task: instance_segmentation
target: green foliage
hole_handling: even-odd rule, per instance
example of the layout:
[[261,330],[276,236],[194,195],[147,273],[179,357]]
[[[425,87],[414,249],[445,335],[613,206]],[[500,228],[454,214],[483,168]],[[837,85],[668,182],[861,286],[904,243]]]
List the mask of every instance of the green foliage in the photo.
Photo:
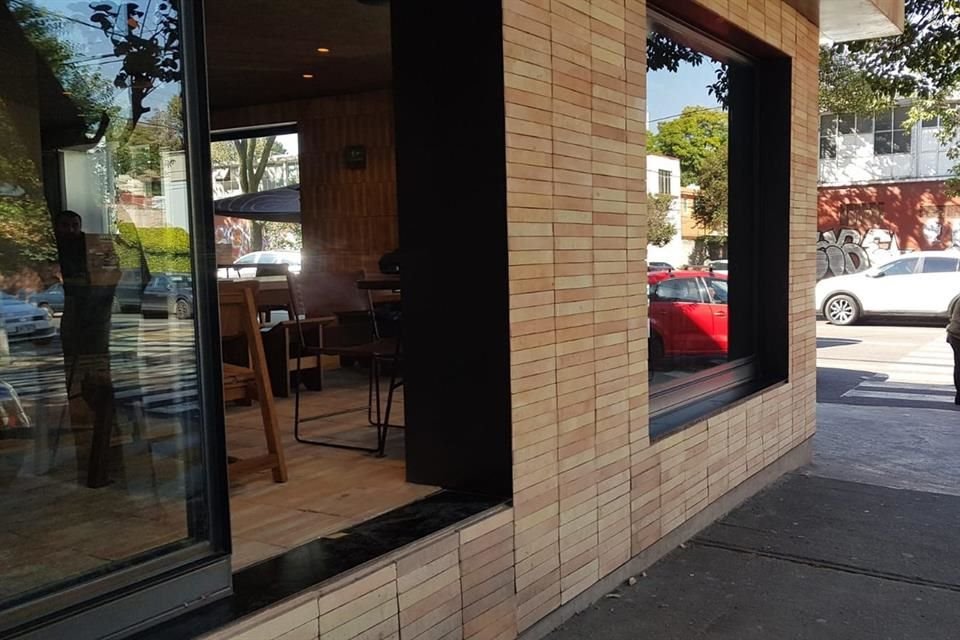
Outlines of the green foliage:
[[685,186],[699,182],[702,164],[704,159],[727,146],[728,136],[727,113],[704,107],[685,107],[680,116],[672,120],[660,124],[658,132],[649,136],[648,148],[651,152],[678,158],[681,165],[681,184]]
[[117,110],[113,103],[113,86],[109,80],[90,67],[74,64],[77,55],[70,43],[62,34],[62,18],[54,13],[37,7],[33,2],[23,0],[9,5],[13,18],[42,59],[59,81],[81,115],[88,119],[90,124],[98,123],[104,113],[115,117]]
[[728,221],[728,154],[725,146],[703,159],[699,180],[700,190],[694,204],[693,217],[699,226],[709,232],[726,233]]
[[674,199],[670,194],[648,194],[648,243],[658,247],[664,246],[672,240],[677,231],[676,226],[669,219],[669,210]]
[[45,202],[39,170],[21,139],[5,102],[0,97],[0,140],[4,141],[0,148],[0,188],[5,189],[0,198],[0,271],[6,273],[17,271],[27,263],[38,262],[57,258],[50,215]]
[[140,246],[146,257],[147,264],[151,272],[189,272],[191,267],[189,235],[185,229],[164,227],[137,229],[132,223],[121,222],[118,226],[119,237],[116,243],[121,268],[137,268],[140,264]]
[[[837,112],[866,112],[892,104],[897,98],[910,98],[915,102],[908,125],[922,118],[941,117],[940,139],[948,148],[948,157],[960,163],[960,120],[951,99],[960,89],[960,0],[905,0],[905,28],[901,35],[880,39],[838,44],[822,50],[820,58],[820,102],[822,110]],[[948,189],[960,194],[960,182],[956,177],[948,183]],[[954,176],[960,176],[960,164],[953,167]]]

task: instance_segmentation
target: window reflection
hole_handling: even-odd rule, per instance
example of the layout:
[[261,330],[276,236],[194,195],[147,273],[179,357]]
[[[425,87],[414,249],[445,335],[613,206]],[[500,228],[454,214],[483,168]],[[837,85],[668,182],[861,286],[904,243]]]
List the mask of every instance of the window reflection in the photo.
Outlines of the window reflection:
[[[648,239],[649,353],[650,378],[653,392],[691,375],[729,362],[729,291],[727,258],[728,144],[727,81],[730,66],[681,43],[668,34],[652,31],[648,40],[648,54],[651,61],[648,77],[649,94],[650,150],[654,155],[648,156],[648,212],[650,228]],[[672,203],[664,202],[663,169],[653,174],[650,167],[667,167],[672,163],[680,175],[680,198],[693,201],[672,214]],[[844,121],[839,126],[855,128],[855,121]],[[838,125],[835,115],[829,124],[835,132]]]
[[0,559],[0,610],[93,572],[101,573],[156,554],[158,549],[199,538],[205,526],[200,511],[188,515],[187,504],[202,507],[203,495],[195,470],[199,429],[195,333],[192,321],[192,293],[180,68],[179,3],[79,3],[68,0],[0,0],[0,214]]

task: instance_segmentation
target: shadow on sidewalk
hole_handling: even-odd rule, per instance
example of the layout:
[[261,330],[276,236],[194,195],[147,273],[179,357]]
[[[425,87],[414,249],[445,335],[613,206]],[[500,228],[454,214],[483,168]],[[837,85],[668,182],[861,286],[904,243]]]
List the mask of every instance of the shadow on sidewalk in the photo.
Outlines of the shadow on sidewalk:
[[936,639],[957,638],[960,625],[960,553],[955,552],[960,520],[960,496],[893,489],[793,473],[751,499],[650,568],[633,586],[625,585],[554,632],[551,640],[692,639],[768,640],[784,638],[817,640]]

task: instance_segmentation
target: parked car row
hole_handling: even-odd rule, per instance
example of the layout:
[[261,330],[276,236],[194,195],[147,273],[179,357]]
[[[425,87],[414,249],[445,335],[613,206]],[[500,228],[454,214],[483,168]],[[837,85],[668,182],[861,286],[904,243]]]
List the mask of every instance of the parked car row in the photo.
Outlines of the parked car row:
[[[178,319],[187,319],[193,316],[193,301],[192,278],[190,274],[174,273],[162,273],[154,274],[146,286],[141,289],[138,271],[124,272],[116,288],[115,301],[115,311],[123,313],[140,313],[145,317],[165,317],[172,316]],[[62,283],[55,283],[43,291],[32,295],[25,301],[18,301],[45,312],[48,319],[54,314],[63,312],[65,296]]]

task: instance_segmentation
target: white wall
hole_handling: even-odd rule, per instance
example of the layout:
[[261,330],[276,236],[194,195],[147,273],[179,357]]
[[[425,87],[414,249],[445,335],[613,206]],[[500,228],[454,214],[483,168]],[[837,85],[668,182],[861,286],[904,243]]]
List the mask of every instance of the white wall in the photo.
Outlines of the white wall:
[[185,152],[181,151],[169,152],[161,152],[161,166],[162,186],[165,226],[170,227],[179,227],[189,231],[187,177],[187,168]]
[[676,232],[671,242],[663,247],[648,245],[648,261],[665,261],[676,267],[688,262],[689,255],[692,249],[686,247],[681,237],[681,214],[680,203],[681,185],[680,164],[679,159],[656,155],[647,155],[647,192],[656,195],[659,189],[659,170],[671,171],[670,194],[673,198],[668,214],[668,218],[675,227]]
[[874,155],[874,134],[847,134],[838,136],[836,158],[820,158],[819,163],[819,183],[824,186],[835,186],[874,182],[888,182],[896,180],[943,178],[948,177],[954,164],[947,156],[947,146],[941,144],[937,138],[938,128],[923,128],[920,122],[912,128],[911,153],[880,155]]

